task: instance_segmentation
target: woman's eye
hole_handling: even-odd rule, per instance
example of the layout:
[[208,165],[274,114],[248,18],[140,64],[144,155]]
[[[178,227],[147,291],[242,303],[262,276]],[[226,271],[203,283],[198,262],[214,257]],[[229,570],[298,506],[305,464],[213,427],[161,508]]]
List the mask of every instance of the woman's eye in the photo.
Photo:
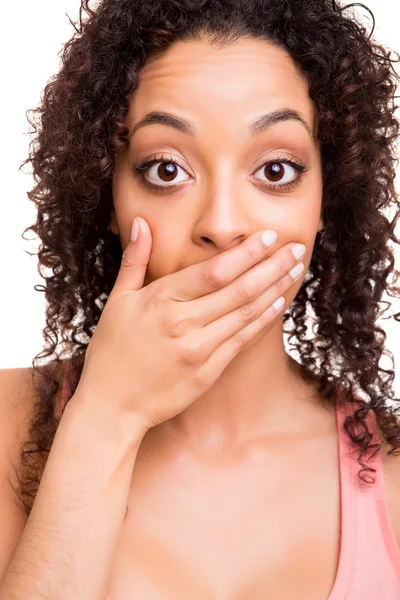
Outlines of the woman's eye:
[[184,169],[172,160],[163,160],[159,159],[150,161],[141,166],[135,168],[144,175],[147,182],[155,186],[162,187],[168,187],[166,184],[170,183],[174,185],[182,182],[182,179],[176,178],[180,171],[187,173]]
[[280,161],[271,161],[262,165],[262,167],[255,172],[256,175],[260,170],[266,179],[261,181],[278,186],[287,186],[294,182],[298,177],[297,173],[301,170],[300,165],[296,165],[288,161],[278,160]]
[[[151,159],[140,165],[135,167],[140,182],[147,190],[162,191],[181,183],[186,180],[179,179],[179,171],[187,174],[186,170],[171,159],[163,157],[159,159]],[[303,175],[309,167],[281,157],[262,165],[255,173],[262,172],[266,179],[254,177],[269,189],[289,191],[299,184]]]

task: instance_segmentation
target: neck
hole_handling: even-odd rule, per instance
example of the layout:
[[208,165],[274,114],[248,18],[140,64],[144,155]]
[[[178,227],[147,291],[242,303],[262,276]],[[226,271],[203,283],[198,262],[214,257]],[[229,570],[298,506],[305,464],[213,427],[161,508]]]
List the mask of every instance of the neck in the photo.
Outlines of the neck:
[[175,441],[183,442],[187,445],[208,452],[235,448],[265,436],[305,433],[311,422],[321,418],[323,408],[316,394],[316,383],[305,382],[301,376],[298,363],[289,356],[285,350],[282,334],[282,319],[275,322],[269,331],[262,332],[230,362],[222,374],[207,392],[186,409],[162,425],[172,435]]

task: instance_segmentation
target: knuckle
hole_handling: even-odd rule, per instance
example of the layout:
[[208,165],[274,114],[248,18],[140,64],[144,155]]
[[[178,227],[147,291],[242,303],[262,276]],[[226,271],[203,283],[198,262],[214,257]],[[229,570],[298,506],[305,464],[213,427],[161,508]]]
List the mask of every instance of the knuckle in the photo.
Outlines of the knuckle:
[[249,303],[242,305],[239,309],[240,314],[243,321],[246,323],[253,321],[256,317],[256,309],[254,303]]
[[147,299],[147,304],[157,310],[164,311],[166,306],[170,305],[171,299],[168,294],[167,288],[160,279],[160,281],[157,280],[152,282],[147,286],[142,289]]
[[175,318],[177,317],[170,317],[167,321],[165,328],[169,336],[173,338],[178,338],[183,336],[186,332],[188,328],[189,323],[187,318],[181,317]]
[[169,301],[169,299],[163,294],[159,292],[152,297],[152,303],[155,309],[158,310],[163,310]]
[[253,299],[253,295],[248,283],[242,282],[235,284],[234,290],[235,296],[241,300],[247,302]]
[[203,275],[203,279],[207,284],[217,288],[223,286],[226,278],[226,271],[222,267],[222,266],[217,264],[210,268],[206,269]]
[[278,277],[283,277],[288,271],[288,263],[284,256],[283,256],[278,259],[277,265],[277,269]]
[[175,294],[181,301],[185,301],[189,299],[192,294],[193,284],[191,279],[188,275],[181,279],[181,273],[178,281],[175,285],[176,290]]
[[280,296],[284,291],[285,293],[287,286],[287,282],[286,278],[284,279],[280,279],[272,284],[269,291],[272,292],[273,296],[278,295],[276,296]]
[[251,244],[252,245],[248,245],[247,250],[250,257],[253,262],[258,262],[260,257],[257,254],[257,252],[253,245]]
[[122,254],[121,261],[121,266],[124,267],[133,267],[135,264],[135,262],[131,253],[125,250]]
[[181,348],[179,354],[179,362],[185,365],[191,366],[197,364],[199,360],[199,342],[190,341],[190,342],[186,341],[184,345]]
[[200,390],[204,390],[204,387],[210,383],[210,377],[207,370],[203,367],[205,366],[203,365],[195,370],[191,376],[191,381],[194,389]]
[[237,332],[233,338],[233,341],[236,349],[240,349],[244,347],[247,342],[247,337],[245,333],[241,330],[242,331]]

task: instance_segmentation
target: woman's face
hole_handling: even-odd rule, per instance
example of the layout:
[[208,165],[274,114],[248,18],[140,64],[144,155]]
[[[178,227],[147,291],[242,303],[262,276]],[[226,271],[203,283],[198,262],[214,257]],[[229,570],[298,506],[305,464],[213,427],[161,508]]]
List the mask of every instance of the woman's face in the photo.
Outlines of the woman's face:
[[[303,260],[308,268],[316,233],[324,226],[321,219],[322,181],[319,144],[314,138],[314,112],[306,82],[300,78],[289,55],[265,41],[242,39],[223,49],[217,49],[205,42],[177,42],[160,56],[149,60],[141,71],[138,87],[133,96],[126,124],[130,132],[151,111],[170,113],[176,119],[168,124],[157,121],[139,128],[130,139],[130,149],[117,158],[113,182],[113,210],[110,223],[111,230],[120,236],[122,249],[128,244],[132,222],[135,216],[142,216],[150,226],[153,243],[145,284],[208,258],[234,246],[260,229],[275,229],[279,235],[274,250],[292,241],[305,243],[307,250]],[[305,124],[295,118],[285,119],[252,132],[251,123],[262,116],[283,109],[299,113]],[[140,175],[134,168],[152,159],[159,160],[166,157],[170,164],[156,163]],[[295,297],[307,269],[286,296],[289,301]],[[179,118],[188,122],[191,134],[176,123]],[[297,165],[308,168],[302,176]]]

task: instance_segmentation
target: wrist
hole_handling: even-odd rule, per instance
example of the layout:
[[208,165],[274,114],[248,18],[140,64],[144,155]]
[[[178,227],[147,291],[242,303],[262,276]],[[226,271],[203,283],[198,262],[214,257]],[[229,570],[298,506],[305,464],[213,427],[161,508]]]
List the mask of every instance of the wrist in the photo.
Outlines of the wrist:
[[128,446],[134,450],[138,449],[148,429],[145,425],[144,421],[138,413],[123,411],[113,404],[112,401],[108,402],[100,401],[80,393],[75,393],[70,399],[65,408],[63,416],[72,415],[68,418],[77,419],[77,425],[82,424],[85,432],[89,424],[96,433],[100,433],[103,437],[108,438],[114,442]]

